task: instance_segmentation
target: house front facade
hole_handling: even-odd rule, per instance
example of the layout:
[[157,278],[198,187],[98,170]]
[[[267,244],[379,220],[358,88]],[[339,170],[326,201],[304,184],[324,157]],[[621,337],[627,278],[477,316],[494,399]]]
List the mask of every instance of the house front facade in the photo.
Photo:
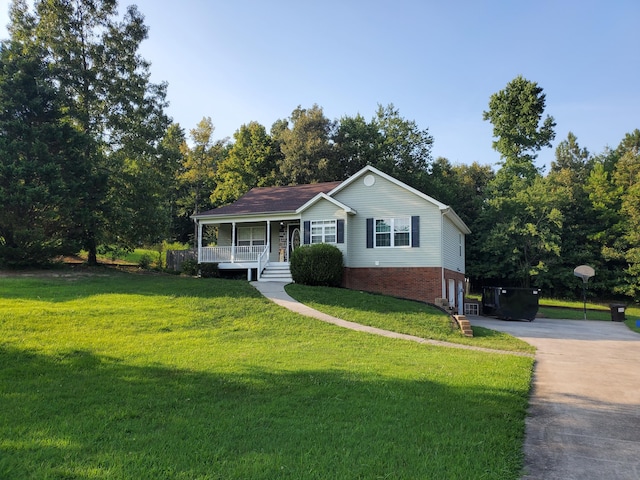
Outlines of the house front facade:
[[[471,232],[451,208],[368,165],[345,181],[294,186],[254,188],[235,203],[195,215],[194,220],[198,226],[198,263],[218,263],[219,268],[247,269],[249,279],[289,281],[288,264],[291,252],[300,245],[330,242],[342,251],[344,260],[343,287],[435,303],[444,297],[453,308],[457,305],[459,291],[463,288],[465,275],[465,237]],[[218,241],[215,246],[206,245],[206,238],[211,237],[212,228]]]

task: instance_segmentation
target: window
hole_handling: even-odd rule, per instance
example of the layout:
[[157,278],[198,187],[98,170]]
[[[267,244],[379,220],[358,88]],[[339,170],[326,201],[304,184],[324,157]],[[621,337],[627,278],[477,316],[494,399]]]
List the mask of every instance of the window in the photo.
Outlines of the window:
[[411,217],[401,217],[399,218],[393,218],[375,219],[375,247],[407,247],[412,245],[411,240]]
[[264,227],[238,227],[237,232],[238,233],[237,244],[239,246],[262,246],[266,244],[266,231]]
[[336,243],[336,234],[337,230],[336,225],[336,220],[323,220],[321,221],[311,221],[310,225],[311,233],[311,244],[324,243]]

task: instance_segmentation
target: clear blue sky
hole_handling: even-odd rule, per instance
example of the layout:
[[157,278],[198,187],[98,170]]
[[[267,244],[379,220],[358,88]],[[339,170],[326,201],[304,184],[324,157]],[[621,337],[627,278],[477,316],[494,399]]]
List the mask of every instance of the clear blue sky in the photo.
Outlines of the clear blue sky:
[[[491,96],[519,74],[541,86],[547,97],[546,112],[557,121],[555,146],[540,153],[539,164],[548,166],[554,156],[555,147],[571,130],[592,154],[617,145],[626,133],[640,127],[640,2],[636,0],[439,1],[281,0],[120,0],[121,11],[131,3],[137,4],[151,30],[140,53],[151,63],[152,81],[168,81],[169,114],[188,132],[204,116],[212,117],[216,139],[230,137],[243,124],[256,120],[269,129],[275,120],[288,117],[296,106],[310,107],[316,102],[330,120],[359,113],[371,120],[379,104],[393,103],[404,118],[415,121],[421,129],[428,128],[434,138],[433,155],[446,157],[453,163],[495,164],[500,156],[491,148],[492,126],[481,118]],[[3,5],[0,25],[6,25],[8,0],[0,0]]]

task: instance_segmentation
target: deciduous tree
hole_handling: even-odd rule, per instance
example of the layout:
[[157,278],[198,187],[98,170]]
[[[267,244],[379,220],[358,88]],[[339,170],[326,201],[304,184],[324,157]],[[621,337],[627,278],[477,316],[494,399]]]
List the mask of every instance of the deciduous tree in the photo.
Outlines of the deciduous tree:
[[[192,142],[192,147],[184,142],[182,152],[184,160],[182,171],[179,177],[180,185],[184,195],[179,199],[178,204],[186,212],[190,212],[194,215],[211,207],[210,195],[215,189],[215,178],[217,166],[226,155],[228,146],[226,139],[218,140],[213,139],[214,127],[210,117],[204,117],[195,128],[190,130],[190,135]],[[194,230],[194,243],[196,240],[197,230]]]
[[381,151],[383,143],[383,138],[382,133],[375,121],[367,121],[359,114],[354,117],[345,116],[340,119],[335,137],[335,143],[336,153],[342,178],[348,178],[363,168],[368,165],[379,166]]
[[228,155],[218,163],[216,174],[216,186],[211,196],[211,202],[215,205],[221,205],[233,202],[253,187],[272,186],[276,184],[277,176],[277,161],[280,157],[279,152],[275,150],[273,141],[266,131],[265,127],[256,122],[241,126],[234,134],[234,143],[229,149]]
[[336,180],[340,176],[331,140],[334,133],[335,124],[325,116],[321,107],[315,105],[309,109],[303,109],[300,105],[293,111],[288,122],[279,124],[279,128],[275,130],[283,156],[279,163],[280,174],[284,184],[304,184]]
[[429,134],[428,129],[420,129],[415,121],[405,119],[400,115],[399,111],[392,103],[385,107],[379,105],[374,124],[382,136],[382,144],[379,150],[379,158],[375,166],[385,172],[395,177],[413,187],[423,191],[427,188],[429,169],[432,161],[431,150],[433,143],[433,137]]
[[554,128],[556,124],[553,118],[548,115],[543,120],[546,98],[542,88],[519,75],[502,90],[492,95],[489,102],[489,110],[483,113],[483,119],[489,121],[493,126],[493,135],[497,140],[493,141],[493,148],[501,155],[501,168],[497,174],[496,187],[503,193],[520,190],[524,186],[531,185],[540,175],[540,171],[534,164],[538,151],[544,147],[550,147],[555,135]]

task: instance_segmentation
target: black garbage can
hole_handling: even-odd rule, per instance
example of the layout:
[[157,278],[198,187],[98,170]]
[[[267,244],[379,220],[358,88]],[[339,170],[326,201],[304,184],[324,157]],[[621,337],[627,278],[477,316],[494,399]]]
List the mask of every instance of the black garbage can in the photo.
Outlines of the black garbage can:
[[612,321],[616,321],[621,322],[626,320],[625,313],[626,305],[624,304],[610,304],[611,318]]

